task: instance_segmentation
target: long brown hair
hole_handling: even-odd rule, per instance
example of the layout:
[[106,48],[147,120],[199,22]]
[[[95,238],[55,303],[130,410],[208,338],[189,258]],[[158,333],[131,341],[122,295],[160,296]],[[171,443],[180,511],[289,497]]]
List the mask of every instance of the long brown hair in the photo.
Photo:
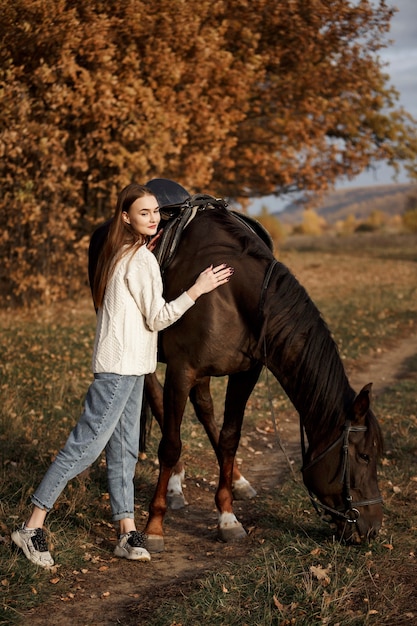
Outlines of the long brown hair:
[[102,249],[100,253],[95,272],[93,286],[93,298],[96,309],[102,306],[105,292],[107,284],[112,274],[116,261],[136,247],[138,247],[146,243],[146,238],[133,230],[132,226],[125,221],[122,216],[122,212],[129,212],[130,207],[137,199],[147,195],[151,196],[155,195],[146,187],[135,183],[132,183],[125,187],[119,194],[114,215],[105,241]]

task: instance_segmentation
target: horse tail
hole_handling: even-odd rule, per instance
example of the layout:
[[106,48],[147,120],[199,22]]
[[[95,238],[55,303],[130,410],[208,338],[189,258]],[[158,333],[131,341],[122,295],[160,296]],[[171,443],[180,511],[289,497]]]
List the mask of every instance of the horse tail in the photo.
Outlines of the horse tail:
[[143,397],[140,419],[140,430],[139,449],[139,453],[146,453],[147,443],[151,434],[152,428],[153,416],[150,404],[145,393],[144,392]]

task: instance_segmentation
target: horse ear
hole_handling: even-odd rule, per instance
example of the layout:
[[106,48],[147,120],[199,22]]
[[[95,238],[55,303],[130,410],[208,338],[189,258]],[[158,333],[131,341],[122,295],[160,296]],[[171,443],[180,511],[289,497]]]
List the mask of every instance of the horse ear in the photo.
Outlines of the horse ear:
[[372,383],[368,383],[370,384],[365,385],[360,392],[356,397],[353,405],[354,421],[364,423],[366,414],[370,407],[371,397]]

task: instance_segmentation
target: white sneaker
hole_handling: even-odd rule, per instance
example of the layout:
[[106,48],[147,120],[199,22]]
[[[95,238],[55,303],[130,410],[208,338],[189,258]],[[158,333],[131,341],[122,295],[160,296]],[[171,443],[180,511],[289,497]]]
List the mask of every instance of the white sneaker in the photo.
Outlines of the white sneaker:
[[14,543],[20,548],[21,548],[28,560],[37,565],[44,568],[49,568],[54,565],[54,561],[48,549],[45,533],[42,528],[31,529],[27,529],[23,522],[22,527],[12,533],[11,537]]
[[119,536],[119,541],[114,551],[115,555],[121,558],[125,558],[131,560],[148,561],[152,560],[150,554],[145,547],[145,538],[143,534],[137,531],[129,531],[131,532]]

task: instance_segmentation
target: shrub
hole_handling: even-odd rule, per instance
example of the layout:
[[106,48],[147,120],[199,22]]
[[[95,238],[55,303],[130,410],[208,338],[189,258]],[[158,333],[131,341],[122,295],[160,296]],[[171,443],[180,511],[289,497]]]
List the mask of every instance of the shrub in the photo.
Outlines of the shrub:
[[413,208],[415,209],[407,210],[403,215],[403,224],[405,229],[412,232],[417,232],[417,208]]
[[275,247],[284,242],[286,238],[286,232],[285,228],[282,224],[279,219],[269,213],[267,206],[262,206],[260,215],[256,217],[257,221],[268,231],[273,241]]

